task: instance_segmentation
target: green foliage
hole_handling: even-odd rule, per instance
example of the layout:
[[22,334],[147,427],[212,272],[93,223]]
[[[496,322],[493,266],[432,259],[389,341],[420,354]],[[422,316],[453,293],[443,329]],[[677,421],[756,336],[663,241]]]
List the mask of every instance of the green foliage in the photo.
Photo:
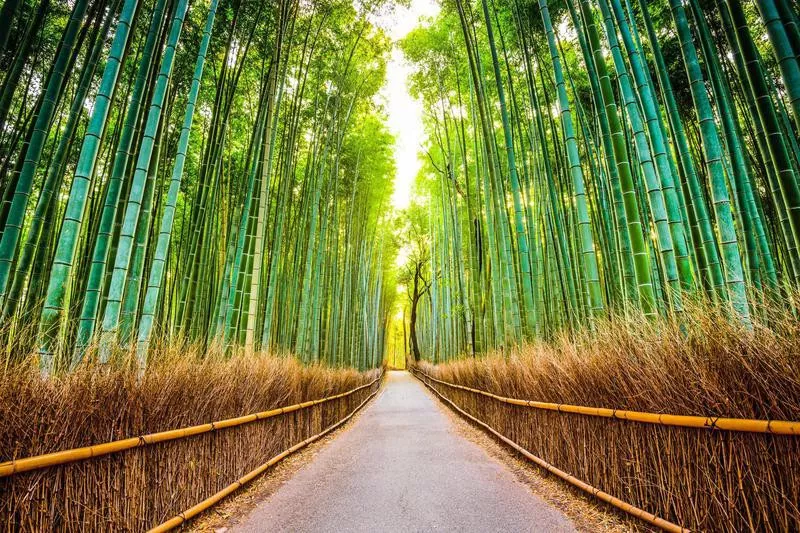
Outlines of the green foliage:
[[[220,0],[215,16],[209,2],[185,3],[127,0],[123,7],[111,1],[77,4],[71,12],[58,2],[42,4],[44,16],[37,27],[35,2],[21,1],[19,29],[12,29],[0,58],[3,65],[24,64],[20,76],[3,75],[3,101],[10,104],[2,135],[3,229],[7,286],[17,286],[13,308],[5,315],[9,357],[19,358],[38,343],[44,372],[79,362],[102,330],[101,355],[138,337],[141,368],[146,364],[150,337],[165,337],[238,351],[296,349],[303,360],[367,368],[380,364],[383,348],[382,331],[391,303],[395,247],[386,223],[394,171],[392,140],[374,95],[383,87],[390,41],[371,21],[373,14],[390,8],[387,3],[340,0],[260,2]],[[41,124],[35,129],[42,162],[47,162],[64,134],[65,117],[82,67],[88,63],[89,31],[99,27],[107,11],[115,40],[100,49],[105,75],[83,76],[91,82],[85,105],[93,111],[89,129],[79,129],[73,144],[84,151],[60,149],[65,159],[52,175],[60,190],[44,195],[42,164],[28,162],[22,181],[16,178],[27,148],[31,110]],[[10,205],[15,188],[42,199],[37,220],[49,221],[31,246],[32,268],[14,269],[20,247],[29,233],[34,209]],[[55,70],[50,63],[64,31],[68,37]],[[32,339],[30,323],[43,311],[40,336]],[[36,101],[47,82],[53,97]],[[26,47],[26,29],[34,35]]]
[[[412,66],[411,89],[427,108],[425,161],[416,185],[423,194],[418,210],[430,221],[425,239],[430,251],[422,276],[432,281],[416,326],[423,354],[434,361],[487,349],[506,347],[534,337],[553,338],[561,331],[591,328],[597,317],[613,311],[682,316],[682,299],[698,291],[727,304],[731,317],[747,325],[759,308],[751,292],[767,286],[769,298],[777,298],[796,281],[798,253],[794,227],[798,158],[792,91],[786,89],[796,70],[797,49],[790,61],[787,43],[797,36],[797,21],[787,2],[767,0],[745,5],[735,2],[694,0],[691,11],[678,1],[576,0],[455,0],[443,3],[439,16],[411,32],[401,46]],[[752,32],[755,50],[749,50],[725,21],[729,8],[741,22],[740,33]],[[414,258],[409,258],[404,281],[409,281]],[[533,305],[525,300],[531,290]]]
[[[731,315],[744,323],[759,310],[750,292],[763,288],[775,300],[800,280],[800,207],[797,75],[800,44],[797,15],[787,0],[693,0],[687,4],[671,0],[447,0],[434,20],[425,21],[397,45],[373,21],[398,3],[382,0],[225,0],[191,3],[172,0],[106,0],[66,3],[60,0],[22,0],[8,5],[16,24],[0,35],[0,232],[0,294],[10,361],[38,347],[45,372],[79,361],[102,331],[104,347],[139,340],[140,364],[145,365],[150,337],[165,337],[233,350],[291,350],[304,361],[371,368],[382,359],[385,326],[396,312],[395,285],[402,285],[417,304],[414,347],[434,359],[501,348],[588,327],[609,311],[681,316],[683,298],[699,291],[729,306]],[[395,143],[378,99],[393,46],[399,46],[412,66],[409,90],[423,103],[427,137],[414,203],[404,214],[391,213]]]

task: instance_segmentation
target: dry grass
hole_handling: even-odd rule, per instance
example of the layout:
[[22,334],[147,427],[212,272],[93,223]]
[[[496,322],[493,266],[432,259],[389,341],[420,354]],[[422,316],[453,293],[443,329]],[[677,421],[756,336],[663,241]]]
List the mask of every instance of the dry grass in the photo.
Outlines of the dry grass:
[[[480,359],[465,359],[435,367],[423,364],[423,369],[435,378],[512,397],[553,402],[664,413],[767,419],[800,420],[800,323],[788,310],[764,309],[765,320],[748,331],[726,319],[723,312],[711,305],[691,305],[682,320],[650,322],[640,318],[608,319],[593,331],[516,349],[507,357],[497,354]],[[800,531],[800,438],[792,437],[679,428],[538,410],[505,404],[453,388],[433,384],[452,401],[536,455],[592,485],[662,517],[695,530],[753,530]],[[785,309],[797,308],[796,302],[786,302]]]
[[[293,359],[262,355],[250,357],[203,357],[189,349],[165,350],[139,381],[131,365],[117,365],[113,368],[86,366],[72,373],[43,380],[32,364],[16,367],[0,377],[0,461],[40,454],[238,416],[344,392],[376,378],[378,370],[366,373],[303,366]],[[51,530],[80,531],[145,530],[208,497],[287,448],[343,418],[374,390],[374,386],[338,400],[262,421],[53,468],[0,479],[0,517],[4,530],[46,531]]]

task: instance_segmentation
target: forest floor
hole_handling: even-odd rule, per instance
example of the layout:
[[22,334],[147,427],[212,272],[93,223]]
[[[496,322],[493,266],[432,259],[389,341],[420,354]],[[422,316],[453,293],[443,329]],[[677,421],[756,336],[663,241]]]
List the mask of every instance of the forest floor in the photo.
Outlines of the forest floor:
[[209,531],[417,531],[627,531],[631,529],[617,515],[594,504],[555,480],[545,477],[492,439],[448,410],[407,372],[389,372],[384,392],[345,430],[293,457],[266,476],[245,493],[220,506],[195,524],[195,529]]

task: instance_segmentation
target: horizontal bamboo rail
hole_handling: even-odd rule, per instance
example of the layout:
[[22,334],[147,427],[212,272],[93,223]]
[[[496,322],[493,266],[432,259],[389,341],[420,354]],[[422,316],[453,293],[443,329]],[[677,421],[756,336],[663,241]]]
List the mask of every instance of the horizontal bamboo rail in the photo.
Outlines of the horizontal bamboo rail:
[[[288,456],[322,437],[341,426],[354,416],[365,404],[377,394],[378,389],[371,394],[349,414],[339,421],[317,434],[312,436],[282,452],[217,493],[159,525],[149,530],[148,533],[162,533],[174,529],[200,513],[208,509],[226,497],[254,479]],[[366,386],[371,386],[374,381]]]
[[[460,414],[486,430],[536,464],[565,481],[595,497],[610,504],[619,509],[633,516],[671,533],[688,533],[689,530],[617,498],[561,470],[530,452],[515,442],[503,435],[487,424],[463,410],[423,379],[419,379],[423,383],[441,399]],[[416,371],[434,382],[438,382],[448,385],[448,383],[430,377],[422,371]]]
[[431,381],[447,386],[491,398],[504,403],[531,408],[615,419],[670,426],[716,430],[772,434],[779,435],[800,435],[800,421],[783,421],[683,415],[661,414],[636,411],[592,407],[509,398],[485,391],[436,379],[418,369],[417,371]]
[[288,406],[228,419],[177,429],[148,434],[110,442],[7,461],[0,464],[0,478],[24,472],[56,466],[96,457],[120,452],[157,443],[184,438],[223,429],[242,425],[296,411],[345,397],[353,394],[358,391],[373,385],[383,377],[383,372],[376,379],[371,382],[342,393],[322,399],[312,400]]

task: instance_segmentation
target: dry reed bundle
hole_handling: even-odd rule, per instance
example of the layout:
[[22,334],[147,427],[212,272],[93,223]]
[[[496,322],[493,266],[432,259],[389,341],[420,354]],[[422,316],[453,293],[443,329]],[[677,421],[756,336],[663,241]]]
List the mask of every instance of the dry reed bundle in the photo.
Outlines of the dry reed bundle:
[[[512,398],[670,414],[800,421],[800,323],[787,311],[767,310],[768,321],[748,332],[727,320],[721,310],[709,306],[689,308],[681,321],[652,322],[640,318],[608,319],[593,332],[518,348],[505,357],[498,353],[481,359],[465,359],[437,366],[422,363],[421,369],[434,378]],[[799,531],[800,527],[800,437],[672,427],[516,406],[434,382],[435,389],[466,411],[537,456],[572,475],[631,504],[693,530],[758,531]]]
[[[201,359],[181,349],[181,353],[157,358],[142,380],[137,380],[134,369],[100,369],[87,366],[71,374],[42,380],[35,369],[16,368],[2,376],[0,391],[0,461],[52,452],[229,418],[338,394],[373,381],[380,371],[362,372],[303,366],[293,359],[267,356]],[[274,456],[342,419],[374,391],[378,383],[351,395],[280,416],[235,427],[0,479],[0,517],[5,530],[39,531],[52,530],[76,531],[147,530],[220,490]]]

